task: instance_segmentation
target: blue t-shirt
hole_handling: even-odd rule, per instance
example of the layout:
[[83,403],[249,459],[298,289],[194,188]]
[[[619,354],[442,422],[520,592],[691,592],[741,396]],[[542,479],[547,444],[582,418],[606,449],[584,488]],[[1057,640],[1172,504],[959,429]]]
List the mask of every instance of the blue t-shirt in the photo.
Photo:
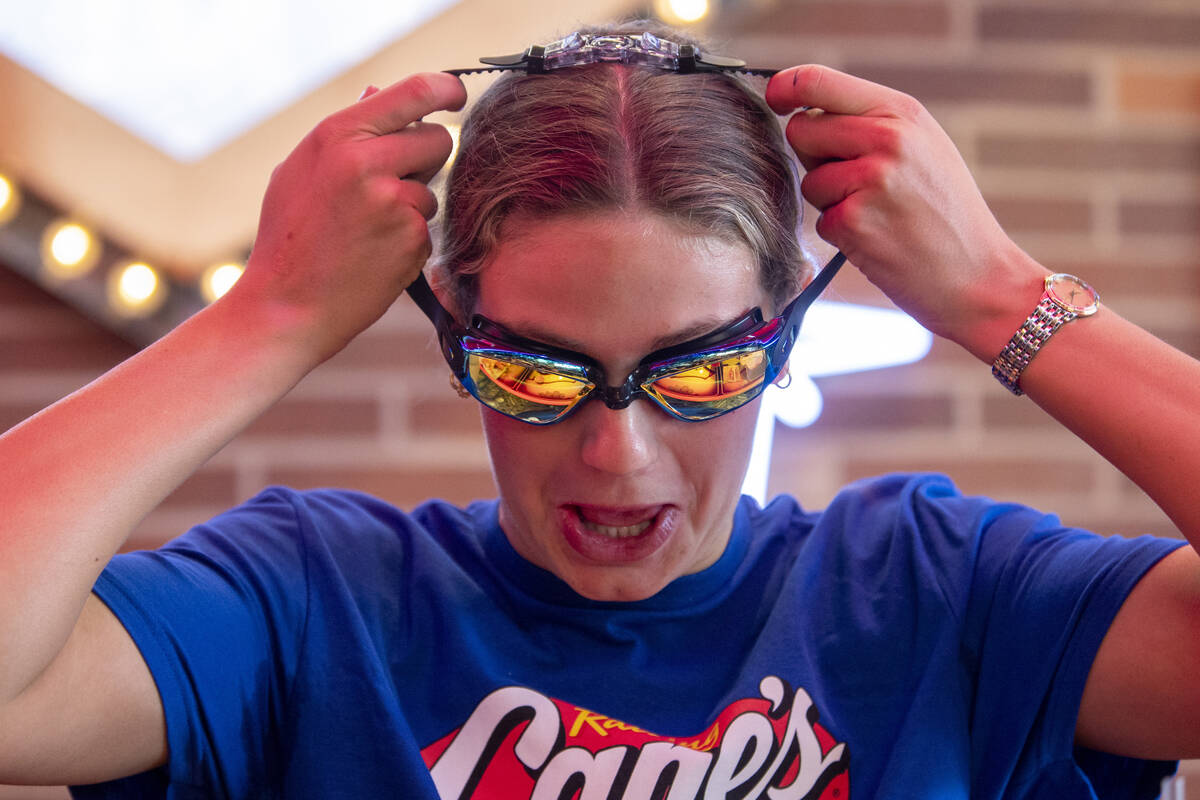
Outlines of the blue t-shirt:
[[737,508],[729,544],[718,562],[634,604],[589,601],[512,550],[499,526],[495,500],[460,509],[434,500],[407,514],[370,496],[344,491],[271,489],[157,550],[116,556],[94,589],[128,629],[154,675],[165,711],[170,758],[165,768],[111,784],[76,789],[76,797],[496,798],[826,798],[1033,798],[1152,797],[1173,764],[1122,759],[1073,747],[1080,696],[1097,648],[1130,588],[1179,541],[1098,537],[1026,508],[962,496],[945,477],[898,475],[854,484],[822,512],[807,512],[786,496],[761,508],[745,497]]

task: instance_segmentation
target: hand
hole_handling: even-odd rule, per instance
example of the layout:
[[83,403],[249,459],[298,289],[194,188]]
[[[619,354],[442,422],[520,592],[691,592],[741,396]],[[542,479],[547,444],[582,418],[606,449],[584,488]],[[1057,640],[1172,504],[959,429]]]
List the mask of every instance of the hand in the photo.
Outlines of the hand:
[[273,313],[319,362],[335,353],[382,314],[419,272],[431,251],[427,221],[436,213],[437,201],[427,185],[451,153],[452,139],[444,126],[420,121],[429,112],[462,108],[467,96],[460,79],[439,72],[413,76],[380,91],[369,87],[357,103],[324,119],[273,172],[263,203],[257,236],[245,274],[226,297],[250,303],[256,313]]
[[1002,230],[985,203],[962,158],[947,135],[922,105],[908,95],[825,67],[808,65],[792,68],[773,76],[766,90],[766,101],[781,115],[807,107],[817,110],[796,112],[787,123],[786,136],[807,172],[800,185],[803,196],[821,212],[816,228],[819,235],[842,250],[850,261],[897,304],[933,332],[958,342],[989,362],[1036,303],[1044,269],[1021,251]]

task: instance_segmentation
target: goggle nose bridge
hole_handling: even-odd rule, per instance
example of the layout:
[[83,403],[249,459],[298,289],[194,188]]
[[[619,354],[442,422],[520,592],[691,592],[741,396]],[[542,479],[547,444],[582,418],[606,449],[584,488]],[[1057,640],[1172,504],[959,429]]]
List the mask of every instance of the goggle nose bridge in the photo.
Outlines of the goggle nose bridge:
[[633,374],[620,385],[616,386],[603,386],[597,385],[593,393],[598,396],[609,409],[618,410],[623,409],[631,405],[637,394],[637,389]]

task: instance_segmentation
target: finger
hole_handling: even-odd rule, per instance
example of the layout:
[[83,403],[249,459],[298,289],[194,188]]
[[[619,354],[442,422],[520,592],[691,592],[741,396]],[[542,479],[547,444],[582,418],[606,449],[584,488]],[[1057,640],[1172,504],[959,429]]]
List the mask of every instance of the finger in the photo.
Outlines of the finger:
[[378,92],[379,88],[373,85],[368,85],[363,91],[358,100],[360,101]]
[[424,183],[411,179],[397,181],[394,187],[395,199],[398,204],[412,206],[428,221],[436,215],[438,207],[438,202],[435,193]]
[[818,158],[797,153],[797,158],[805,171],[806,174],[820,167],[820,166],[837,159]]
[[843,200],[823,210],[816,221],[815,230],[819,237],[843,251],[853,251],[854,238],[851,233],[862,227],[864,216],[868,213],[858,194],[850,194]]
[[456,76],[438,72],[434,73],[421,73],[402,80],[366,97],[346,111],[366,132],[379,135],[395,132],[431,113],[441,110],[458,110],[466,103],[466,90],[461,80]]
[[835,161],[829,162],[809,171],[801,181],[800,190],[805,200],[819,210],[824,211],[842,201],[854,193],[870,185],[876,176],[870,162],[862,158],[851,161]]
[[453,140],[449,132],[444,126],[434,123],[414,123],[399,131],[373,138],[360,144],[369,151],[368,158],[373,171],[385,172],[400,177],[426,182],[433,178],[445,163],[453,149]]
[[771,78],[766,89],[765,98],[772,109],[781,114],[801,108],[812,107],[839,114],[866,115],[887,114],[889,105],[904,95],[892,89],[821,65],[804,65],[783,70]]
[[807,160],[821,162],[833,159],[851,159],[874,153],[897,154],[901,146],[902,123],[890,118],[866,117],[827,113],[814,113],[810,112],[796,113],[789,119],[785,131],[786,138],[803,163]]

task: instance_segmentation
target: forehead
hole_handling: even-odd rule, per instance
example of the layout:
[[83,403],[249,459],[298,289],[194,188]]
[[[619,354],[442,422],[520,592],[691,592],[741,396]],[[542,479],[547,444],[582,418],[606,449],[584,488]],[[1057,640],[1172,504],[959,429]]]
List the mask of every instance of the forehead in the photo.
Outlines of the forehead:
[[555,216],[544,220],[522,219],[507,225],[498,248],[480,274],[478,312],[520,333],[602,357],[607,353],[623,357],[707,332],[757,306],[769,312],[769,302],[759,284],[755,259],[746,245],[698,233],[652,213],[612,212],[590,215]]

